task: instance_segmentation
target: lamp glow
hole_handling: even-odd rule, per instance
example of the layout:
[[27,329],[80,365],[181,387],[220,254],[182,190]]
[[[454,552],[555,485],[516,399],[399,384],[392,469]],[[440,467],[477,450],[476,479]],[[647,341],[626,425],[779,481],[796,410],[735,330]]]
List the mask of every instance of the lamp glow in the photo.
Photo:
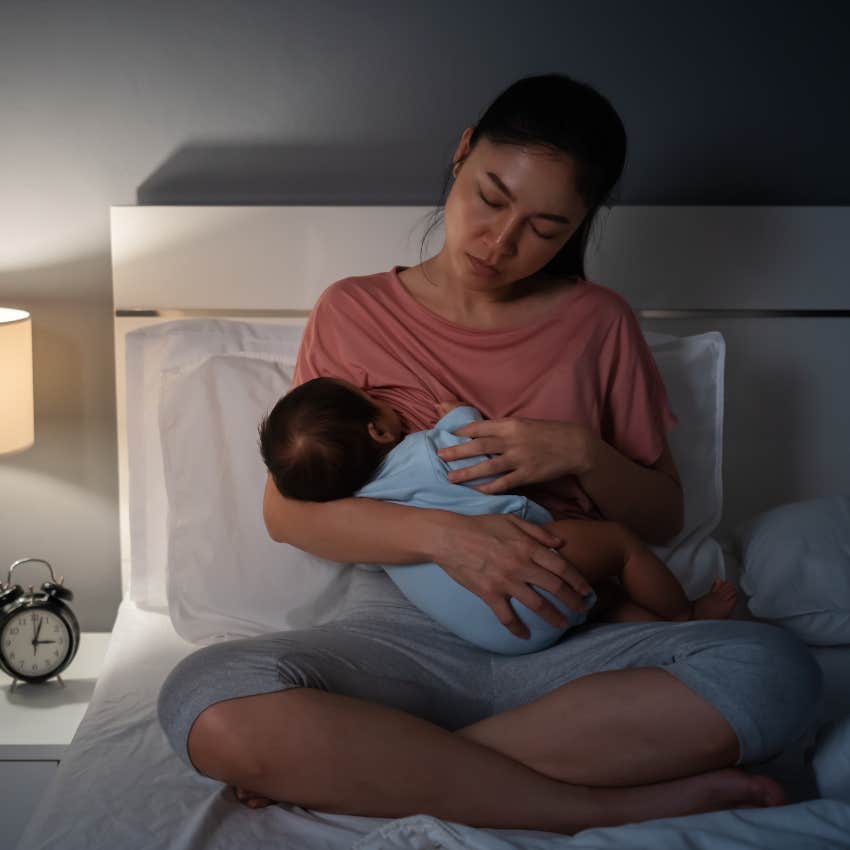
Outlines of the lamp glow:
[[34,442],[34,414],[31,317],[27,311],[0,307],[0,454],[15,453],[30,448]]

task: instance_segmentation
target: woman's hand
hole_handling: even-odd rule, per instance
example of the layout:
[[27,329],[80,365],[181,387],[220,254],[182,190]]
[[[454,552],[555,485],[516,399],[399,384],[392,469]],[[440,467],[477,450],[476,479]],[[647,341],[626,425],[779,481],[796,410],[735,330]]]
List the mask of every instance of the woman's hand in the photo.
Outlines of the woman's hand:
[[582,596],[590,592],[591,586],[573,565],[551,547],[561,547],[565,542],[541,527],[509,514],[500,514],[468,516],[452,514],[432,558],[449,576],[485,601],[502,624],[518,637],[527,637],[528,631],[509,603],[509,597],[515,598],[556,628],[565,628],[568,624],[562,613],[529,585],[534,584],[559,598],[571,609],[578,612],[587,610]]
[[458,484],[478,478],[497,475],[495,480],[475,487],[479,492],[491,494],[509,491],[520,486],[552,480],[568,474],[580,475],[592,468],[592,453],[598,440],[590,429],[583,426],[555,421],[519,418],[473,421],[452,433],[472,439],[460,445],[441,449],[437,453],[442,460],[449,461],[480,455],[494,455],[491,459],[448,473],[449,482]]

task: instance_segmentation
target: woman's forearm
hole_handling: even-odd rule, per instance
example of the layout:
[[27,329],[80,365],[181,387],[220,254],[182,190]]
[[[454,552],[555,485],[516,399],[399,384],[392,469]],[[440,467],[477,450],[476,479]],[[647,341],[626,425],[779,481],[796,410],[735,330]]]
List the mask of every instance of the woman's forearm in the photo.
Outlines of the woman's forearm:
[[411,507],[365,498],[349,498],[327,502],[303,502],[282,497],[268,476],[263,501],[263,516],[267,531],[273,540],[287,543],[317,556],[344,563],[381,563],[397,565],[430,562],[453,515],[445,511]]
[[639,464],[624,456],[608,443],[594,435],[589,438],[587,471],[577,476],[580,484],[607,519],[621,522],[628,526],[646,542],[653,545],[662,545],[668,542],[681,530],[683,522],[683,495],[681,485],[665,473]]

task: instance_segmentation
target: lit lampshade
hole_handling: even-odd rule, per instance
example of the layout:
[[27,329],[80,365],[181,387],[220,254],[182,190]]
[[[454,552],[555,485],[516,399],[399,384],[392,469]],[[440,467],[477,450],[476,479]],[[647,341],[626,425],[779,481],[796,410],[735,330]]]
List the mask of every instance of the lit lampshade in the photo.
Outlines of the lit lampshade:
[[19,452],[31,447],[34,441],[34,416],[31,319],[28,312],[15,309],[0,308],[0,454]]

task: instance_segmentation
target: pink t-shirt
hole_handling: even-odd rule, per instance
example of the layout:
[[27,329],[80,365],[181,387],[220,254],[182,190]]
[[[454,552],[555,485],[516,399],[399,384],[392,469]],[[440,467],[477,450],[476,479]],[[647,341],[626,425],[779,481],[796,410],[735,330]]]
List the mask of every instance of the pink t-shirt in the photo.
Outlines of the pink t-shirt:
[[[405,267],[394,267],[389,272],[346,278],[329,286],[320,296],[307,322],[294,374],[293,387],[315,377],[330,376],[346,379],[395,406],[409,432],[433,427],[439,417],[434,402],[456,399],[478,408],[486,419],[517,417],[563,421],[587,426],[627,457],[646,466],[656,463],[663,450],[666,435],[678,420],[670,410],[664,385],[632,309],[619,294],[583,279],[567,290],[545,317],[518,327],[496,330],[469,329],[445,319],[418,302],[403,286],[397,273]],[[517,490],[545,506],[555,517],[578,516],[605,518],[573,475],[550,482]]]

